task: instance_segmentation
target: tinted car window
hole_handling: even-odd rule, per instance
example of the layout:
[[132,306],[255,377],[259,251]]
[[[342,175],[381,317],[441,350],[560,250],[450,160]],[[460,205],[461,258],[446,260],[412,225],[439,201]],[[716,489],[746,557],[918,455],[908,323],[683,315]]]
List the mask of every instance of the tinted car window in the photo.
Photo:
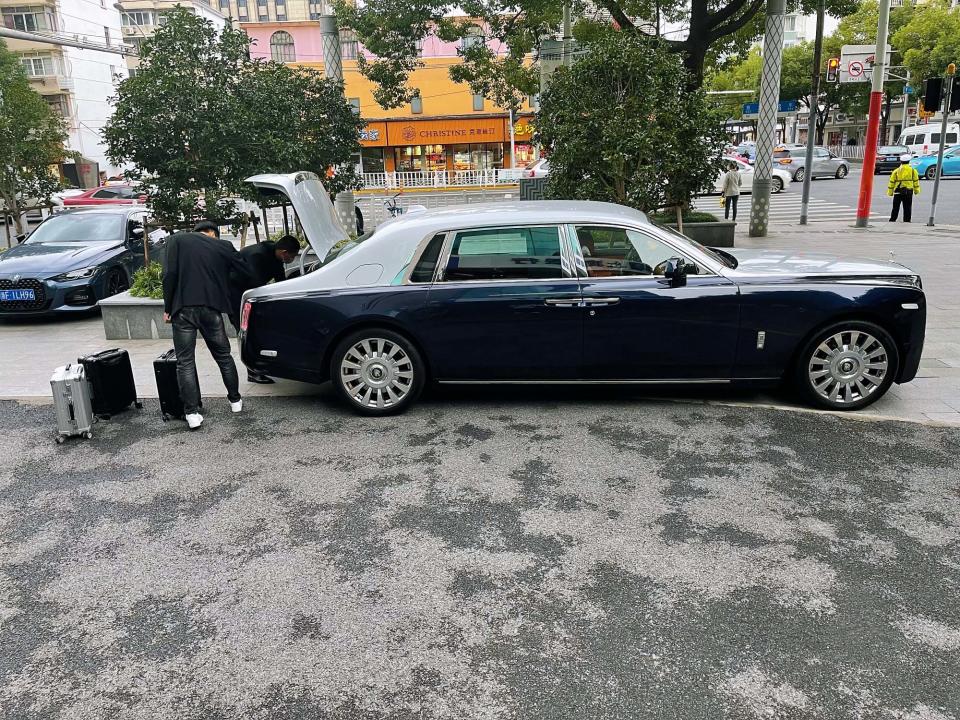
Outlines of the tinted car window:
[[92,198],[93,197],[97,199],[112,199],[118,197],[118,192],[113,189],[102,189],[93,194]]
[[940,142],[941,133],[937,132],[936,133],[932,133],[930,137],[930,143],[936,144]]
[[945,143],[949,145],[956,143],[958,137],[957,133],[947,133]]
[[122,215],[97,213],[83,214],[68,213],[52,217],[40,224],[25,242],[30,243],[98,242],[103,241],[117,242],[122,239]]
[[[805,159],[806,150],[798,148],[799,149],[791,149],[791,156],[797,158]],[[819,156],[820,152],[815,148],[815,155]]]
[[442,247],[445,236],[445,234],[438,234],[431,239],[411,273],[410,281],[414,283],[427,283],[432,281],[434,276],[436,266]]
[[559,227],[537,227],[532,228],[496,228],[458,232],[453,242],[450,255],[444,274],[445,281],[482,280],[538,279],[563,278]]
[[623,228],[596,226],[580,226],[576,228],[577,239],[580,245],[589,277],[649,276],[663,273],[657,269],[667,260],[680,254],[675,249],[659,240],[646,234]]

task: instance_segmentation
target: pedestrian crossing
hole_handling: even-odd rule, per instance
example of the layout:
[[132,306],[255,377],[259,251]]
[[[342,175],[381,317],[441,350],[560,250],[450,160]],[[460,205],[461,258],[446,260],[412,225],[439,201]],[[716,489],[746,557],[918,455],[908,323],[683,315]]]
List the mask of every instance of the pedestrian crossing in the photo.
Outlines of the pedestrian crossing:
[[[770,198],[769,223],[773,225],[778,224],[799,224],[802,199],[801,193],[788,190],[777,194],[772,194]],[[856,218],[856,208],[836,202],[811,197],[808,206],[808,219],[810,223],[833,221],[841,221],[853,224]],[[709,198],[698,198],[697,208],[721,217],[724,211],[719,205],[719,199],[713,196]],[[740,197],[738,212],[738,221],[742,222],[749,221],[752,205],[752,195],[745,194]],[[872,212],[870,218],[875,221],[887,219],[882,213]],[[711,207],[711,199],[719,206]]]

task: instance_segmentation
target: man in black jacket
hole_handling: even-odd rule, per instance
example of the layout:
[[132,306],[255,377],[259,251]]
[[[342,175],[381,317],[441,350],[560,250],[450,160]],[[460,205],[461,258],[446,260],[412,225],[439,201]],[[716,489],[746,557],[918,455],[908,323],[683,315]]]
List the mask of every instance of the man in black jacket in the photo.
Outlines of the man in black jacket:
[[206,221],[197,224],[192,233],[177,233],[167,240],[163,276],[164,320],[173,324],[173,338],[177,359],[177,377],[189,429],[195,429],[203,423],[200,413],[200,392],[195,360],[196,336],[199,331],[219,367],[233,413],[243,410],[238,375],[221,314],[231,312],[230,295],[230,276],[232,271],[244,273],[247,267],[231,243],[219,238],[219,229],[214,223]]
[[[231,272],[231,304],[232,312],[228,315],[238,334],[243,291],[266,285],[269,281],[280,282],[286,279],[285,266],[296,259],[300,251],[299,241],[293,236],[285,235],[275,242],[267,241],[242,248],[238,253],[246,264],[246,271],[242,273],[237,271]],[[274,381],[266,376],[248,370],[247,381],[262,384],[270,384]]]

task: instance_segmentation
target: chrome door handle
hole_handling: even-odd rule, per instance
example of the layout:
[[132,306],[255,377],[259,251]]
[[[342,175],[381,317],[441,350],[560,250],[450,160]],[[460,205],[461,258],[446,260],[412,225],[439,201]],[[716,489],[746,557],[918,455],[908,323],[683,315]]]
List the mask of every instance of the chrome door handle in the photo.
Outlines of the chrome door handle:
[[556,307],[576,307],[581,305],[579,298],[548,298],[544,300],[545,305]]
[[583,304],[586,306],[606,306],[618,304],[620,301],[620,297],[588,297],[583,299]]

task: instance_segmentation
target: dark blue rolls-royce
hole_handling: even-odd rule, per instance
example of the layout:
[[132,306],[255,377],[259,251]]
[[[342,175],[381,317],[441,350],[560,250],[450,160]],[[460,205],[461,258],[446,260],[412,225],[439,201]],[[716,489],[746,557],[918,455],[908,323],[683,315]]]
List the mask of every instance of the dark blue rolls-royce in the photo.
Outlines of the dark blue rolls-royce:
[[670,230],[650,223],[642,212],[606,203],[545,201],[460,206],[409,214],[381,224],[373,234],[349,241],[316,177],[309,173],[251,177],[264,193],[288,195],[318,258],[312,268],[305,258],[302,276],[245,293],[242,311],[242,358],[257,373],[312,382],[330,381],[353,409],[366,414],[389,414],[408,408],[427,382],[458,383],[794,383],[813,405],[839,410],[863,408],[882,396],[892,384],[910,381],[917,371],[925,333],[925,298],[918,275],[895,263],[803,253],[707,249]]

